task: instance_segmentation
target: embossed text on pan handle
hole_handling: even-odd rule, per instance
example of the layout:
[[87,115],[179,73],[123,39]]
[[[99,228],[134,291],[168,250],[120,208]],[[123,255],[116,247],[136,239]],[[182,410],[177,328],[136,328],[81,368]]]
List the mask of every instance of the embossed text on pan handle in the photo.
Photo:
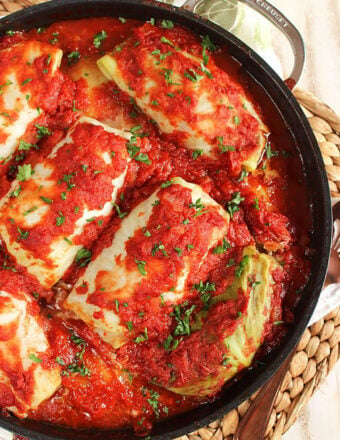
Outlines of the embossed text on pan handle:
[[[241,2],[251,7],[266,18],[282,31],[289,41],[294,54],[294,63],[292,71],[289,77],[286,81],[287,85],[292,88],[296,85],[300,78],[303,70],[305,59],[305,50],[303,40],[300,33],[292,23],[276,8],[268,2],[263,0],[238,0]],[[182,7],[195,13],[196,6],[202,1],[193,0],[187,0]]]

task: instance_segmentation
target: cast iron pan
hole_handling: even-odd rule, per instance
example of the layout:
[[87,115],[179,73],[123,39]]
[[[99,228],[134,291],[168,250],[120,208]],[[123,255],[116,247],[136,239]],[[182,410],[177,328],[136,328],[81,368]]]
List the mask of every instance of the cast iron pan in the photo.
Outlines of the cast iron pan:
[[[331,239],[331,208],[328,184],[321,155],[318,146],[308,122],[295,99],[284,83],[275,73],[257,54],[231,34],[210,22],[203,20],[189,12],[151,1],[123,0],[56,0],[19,11],[0,20],[0,36],[7,30],[28,30],[34,27],[47,25],[60,20],[84,18],[94,16],[121,16],[143,20],[165,18],[187,27],[198,34],[205,35],[209,34],[216,44],[229,47],[229,53],[244,66],[245,70],[261,85],[280,112],[288,128],[295,138],[306,176],[314,230],[311,240],[311,247],[316,250],[312,258],[312,266],[311,275],[295,313],[296,319],[279,347],[261,360],[264,364],[248,370],[237,380],[227,386],[218,399],[211,403],[203,405],[189,412],[156,424],[152,433],[152,440],[166,440],[180,436],[200,428],[224,415],[248,398],[272,376],[297,343],[307,325],[320,294],[327,268]],[[10,417],[0,416],[0,426],[6,429],[32,439],[113,440],[131,440],[139,438],[130,430],[111,431],[95,430],[73,430],[38,422]]]

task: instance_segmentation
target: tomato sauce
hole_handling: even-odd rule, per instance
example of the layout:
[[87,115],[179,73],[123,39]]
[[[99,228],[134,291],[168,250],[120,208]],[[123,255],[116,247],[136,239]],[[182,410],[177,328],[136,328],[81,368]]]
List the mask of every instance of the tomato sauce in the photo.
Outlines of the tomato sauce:
[[[126,39],[141,22],[108,18],[95,18],[55,23],[48,27],[4,37],[0,42],[0,49],[30,39],[48,43],[63,50],[61,91],[54,94],[53,103],[41,120],[55,134],[38,142],[39,150],[27,152],[21,161],[10,162],[1,178],[2,195],[7,191],[10,181],[15,177],[17,165],[28,160],[33,164],[50,152],[52,143],[59,138],[78,116],[74,108],[104,121],[120,114],[129,127],[138,126],[149,135],[139,140],[142,153],[148,154],[151,164],[131,161],[126,182],[120,196],[120,212],[128,212],[163,183],[177,176],[200,186],[217,202],[226,208],[236,190],[245,198],[231,220],[227,238],[231,246],[218,270],[212,272],[212,280],[228,279],[231,269],[224,269],[230,260],[240,261],[240,252],[236,250],[256,242],[261,249],[273,254],[283,267],[283,271],[275,275],[284,288],[275,293],[272,314],[275,321],[284,320],[288,326],[294,319],[294,308],[298,301],[300,292],[308,279],[310,267],[307,253],[312,226],[303,170],[294,139],[273,103],[261,88],[227,52],[226,48],[218,49],[213,56],[216,63],[233,79],[240,84],[270,130],[269,142],[257,169],[246,178],[232,177],[225,166],[200,156],[194,158],[191,152],[162,136],[156,127],[112,81],[102,81],[89,92],[85,74],[80,78],[76,71],[78,62],[85,60],[90,67],[101,56]],[[140,435],[147,435],[155,421],[183,412],[209,400],[205,398],[186,397],[175,394],[140,378],[131,378],[133,372],[157,376],[158,383],[168,383],[171,379],[171,368],[167,367],[156,344],[143,349],[139,345],[128,344],[119,350],[114,350],[86,325],[62,309],[62,302],[82,269],[74,263],[57,287],[50,291],[43,290],[24,270],[13,263],[3,246],[0,263],[4,269],[15,271],[24,276],[27,291],[33,292],[48,323],[46,331],[54,353],[61,358],[64,365],[76,363],[76,375],[66,371],[62,378],[62,385],[54,395],[29,414],[32,419],[78,428],[119,428],[132,425]],[[183,371],[183,376],[199,376],[202,369],[214,364],[222,355],[219,340],[212,346],[201,339],[201,332],[196,332],[190,352],[191,361],[181,356],[181,351],[175,351],[170,363]],[[229,323],[232,330],[236,314],[246,306],[242,295],[232,307],[221,304],[216,305],[215,317],[207,324],[219,329]],[[286,325],[268,326],[263,352],[279,342],[286,329]],[[101,248],[108,245],[121,220],[116,213],[112,215],[113,221],[99,239]],[[166,318],[163,322],[155,317],[152,325],[161,340],[171,323]],[[134,361],[134,371],[119,371],[117,364],[130,356]],[[105,186],[104,180],[96,192],[91,194],[93,206],[99,205],[104,195],[101,188]],[[123,321],[137,320],[137,310],[123,309]],[[153,360],[152,371],[143,371],[142,359],[146,356]],[[98,47],[94,43],[94,37],[105,30],[106,36]],[[207,273],[212,270],[218,259],[211,259],[208,267],[203,268]],[[149,295],[145,291],[145,308],[153,307]],[[82,356],[83,364],[75,362],[82,347],[86,348]],[[192,37],[181,36],[183,43],[190,47]],[[87,133],[94,147],[93,133]],[[65,152],[64,161],[72,160]],[[85,179],[82,183],[85,187],[89,184]],[[181,386],[181,377],[175,382]],[[43,252],[43,245],[36,252]],[[130,250],[132,256],[137,247]],[[71,80],[77,74],[79,79]],[[26,244],[34,247],[34,242]]]

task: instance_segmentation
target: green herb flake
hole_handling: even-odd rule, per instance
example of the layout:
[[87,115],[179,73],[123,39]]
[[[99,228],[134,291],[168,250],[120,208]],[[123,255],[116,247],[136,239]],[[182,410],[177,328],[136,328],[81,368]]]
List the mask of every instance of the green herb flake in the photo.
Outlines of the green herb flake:
[[161,184],[161,188],[165,188],[170,187],[173,183],[173,179],[166,181]]
[[145,267],[146,266],[146,262],[142,260],[139,260],[135,258],[135,260],[134,260],[137,265],[137,267],[141,275],[144,276],[147,274]]
[[47,127],[39,125],[40,124],[35,124],[35,126],[37,129],[37,133],[36,137],[39,139],[41,139],[43,137],[48,136],[53,134]]
[[146,341],[147,339],[148,341],[148,332],[146,326],[144,329],[144,334],[143,334],[139,336],[134,339],[134,342],[138,344]]
[[53,203],[53,200],[47,197],[41,196],[40,195],[40,199],[46,203],[50,205]]
[[240,192],[238,191],[237,191],[232,194],[232,198],[227,204],[227,210],[231,217],[231,219],[238,210],[239,212],[239,206],[241,202],[245,200],[245,198],[241,196]]
[[225,238],[223,238],[222,246],[217,246],[213,249],[212,253],[215,255],[220,255],[226,252],[228,252],[226,251],[232,247],[230,245]]
[[218,142],[218,147],[220,151],[220,153],[224,153],[230,151],[235,151],[235,147],[231,145],[225,145],[224,143],[223,136],[219,136],[216,138]]
[[43,363],[41,362],[43,361],[34,354],[30,354],[29,358],[35,363]]
[[163,19],[161,23],[161,27],[167,29],[172,29],[174,28],[174,24],[173,21],[169,20],[167,20]]
[[249,261],[249,255],[245,255],[242,259],[240,263],[236,269],[235,270],[235,276],[238,278],[240,278],[245,268]]
[[118,217],[122,219],[123,218],[129,213],[125,212],[121,212],[120,207],[116,204],[114,203],[113,205],[116,210]]
[[102,30],[96,34],[95,35],[93,39],[93,43],[94,47],[98,49],[101,45],[103,41],[107,38],[107,34],[105,30]]
[[31,178],[35,172],[31,167],[31,164],[25,164],[22,166],[18,165],[18,172],[16,178],[17,180],[22,182],[27,180]]
[[61,211],[58,211],[59,216],[57,217],[56,218],[56,224],[57,226],[61,226],[65,221],[65,218]]
[[195,149],[192,153],[192,157],[195,161],[199,156],[202,156],[204,152],[203,149]]

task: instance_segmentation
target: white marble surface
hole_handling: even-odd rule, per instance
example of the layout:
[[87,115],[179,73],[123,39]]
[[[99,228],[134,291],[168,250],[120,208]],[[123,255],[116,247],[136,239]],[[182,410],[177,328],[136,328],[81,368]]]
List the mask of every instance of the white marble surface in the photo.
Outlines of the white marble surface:
[[311,91],[340,114],[340,28],[339,24],[340,20],[340,0],[269,0],[275,6],[292,21],[302,34],[305,43],[306,51],[306,65],[301,79],[299,83],[299,87],[307,89]]
[[[318,97],[328,104],[340,114],[340,0],[271,0],[271,2],[294,23],[301,33],[304,39],[306,48],[306,65],[301,79],[298,86],[310,90]],[[283,440],[340,440],[340,362],[336,366],[324,383],[311,399],[298,420],[283,437]]]

